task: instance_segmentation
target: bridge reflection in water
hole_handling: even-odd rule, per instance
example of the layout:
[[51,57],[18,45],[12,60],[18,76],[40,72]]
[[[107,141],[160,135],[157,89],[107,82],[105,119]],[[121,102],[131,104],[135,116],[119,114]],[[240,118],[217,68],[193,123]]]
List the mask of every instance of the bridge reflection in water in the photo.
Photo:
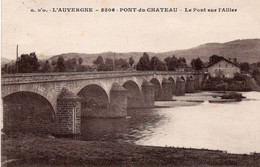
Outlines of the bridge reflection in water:
[[[160,72],[156,71],[150,72],[135,72],[126,72],[78,73],[23,74],[7,75],[2,76],[2,94],[4,107],[4,128],[6,131],[11,130],[20,130],[24,131],[29,130],[39,131],[62,135],[71,134],[78,134],[81,130],[81,117],[110,117],[114,118],[127,116],[127,108],[154,108],[154,100],[163,100],[170,101],[173,94],[179,96],[183,95],[187,92],[193,92],[200,87],[203,77],[203,73],[185,72]],[[17,100],[26,97],[26,101]]]

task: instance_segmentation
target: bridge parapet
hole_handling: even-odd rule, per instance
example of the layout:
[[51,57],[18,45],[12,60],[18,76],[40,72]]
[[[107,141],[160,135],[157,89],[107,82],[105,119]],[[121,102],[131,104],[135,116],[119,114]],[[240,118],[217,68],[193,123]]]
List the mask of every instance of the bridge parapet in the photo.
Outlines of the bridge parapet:
[[128,77],[135,76],[156,75],[197,75],[202,73],[190,72],[183,72],[163,71],[112,71],[114,72],[109,71],[107,72],[81,72],[61,73],[34,73],[14,74],[2,75],[2,85],[22,84],[31,83],[52,82],[62,81],[81,80],[101,79],[105,78],[109,78]]

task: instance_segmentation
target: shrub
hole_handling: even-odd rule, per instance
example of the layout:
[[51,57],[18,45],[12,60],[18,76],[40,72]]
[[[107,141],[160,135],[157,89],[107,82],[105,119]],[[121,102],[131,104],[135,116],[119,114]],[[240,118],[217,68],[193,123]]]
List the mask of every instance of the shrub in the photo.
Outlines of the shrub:
[[230,92],[228,93],[227,93],[220,97],[223,99],[237,99],[235,100],[241,101],[242,98],[244,98],[244,95],[243,97],[241,93],[234,92]]
[[239,81],[245,81],[247,77],[247,76],[239,73],[235,73],[234,76],[234,80]]

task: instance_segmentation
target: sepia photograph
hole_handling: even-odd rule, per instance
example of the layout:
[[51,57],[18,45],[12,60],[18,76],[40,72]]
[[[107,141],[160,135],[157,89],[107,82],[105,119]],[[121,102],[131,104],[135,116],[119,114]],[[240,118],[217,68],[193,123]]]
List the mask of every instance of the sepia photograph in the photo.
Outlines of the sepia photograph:
[[190,167],[260,167],[260,15],[259,11],[260,0],[217,0],[213,1],[203,0],[94,0],[1,0],[1,7],[1,167],[77,167],[81,166],[92,167]]

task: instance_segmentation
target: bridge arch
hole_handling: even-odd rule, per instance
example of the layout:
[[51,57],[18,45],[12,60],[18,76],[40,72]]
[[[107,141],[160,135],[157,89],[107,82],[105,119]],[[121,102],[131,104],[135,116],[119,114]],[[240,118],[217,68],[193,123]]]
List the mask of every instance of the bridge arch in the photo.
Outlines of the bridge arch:
[[82,98],[81,105],[81,111],[82,117],[97,115],[99,111],[100,112],[103,112],[108,108],[109,104],[109,97],[105,90],[100,86],[96,84],[90,84],[81,89],[77,94],[78,96]]
[[190,75],[189,74],[186,78],[186,80],[189,79],[194,79],[194,76]]
[[180,79],[184,80],[184,82],[186,82],[186,78],[184,76],[180,76]]
[[52,91],[46,90],[46,87],[43,86],[38,84],[36,85],[24,84],[22,85],[13,85],[11,86],[7,89],[2,88],[2,98],[4,98],[8,96],[9,95],[19,92],[31,92],[39,95],[43,97],[49,101],[51,103],[52,107],[56,113],[57,101],[57,96],[56,92]]
[[161,99],[162,89],[160,82],[159,83],[158,79],[154,78],[149,81],[155,86],[155,100],[160,100]]
[[48,99],[36,93],[28,91],[19,91],[5,96],[3,99],[3,109],[4,131],[13,131],[36,132],[48,132],[48,133],[52,131],[52,126],[54,122],[55,118],[55,111],[53,106]]
[[141,91],[138,85],[135,81],[129,80],[127,81],[123,84],[123,87],[128,90],[127,107],[130,108],[138,108],[142,106],[142,102]]

